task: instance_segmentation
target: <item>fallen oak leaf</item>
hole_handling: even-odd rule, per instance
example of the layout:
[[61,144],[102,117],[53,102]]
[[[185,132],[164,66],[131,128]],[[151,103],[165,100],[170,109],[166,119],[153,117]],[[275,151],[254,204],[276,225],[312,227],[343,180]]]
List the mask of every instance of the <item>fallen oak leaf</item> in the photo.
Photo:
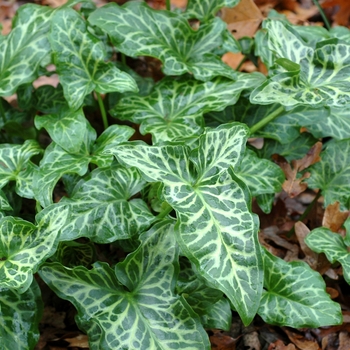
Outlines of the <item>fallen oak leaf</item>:
[[329,228],[332,232],[337,232],[342,226],[349,215],[349,211],[340,211],[340,203],[338,202],[334,202],[326,207],[325,212],[323,217],[322,226]]
[[342,25],[346,26],[349,22],[350,14],[350,2],[347,0],[326,0],[321,4],[322,8],[328,8],[337,7],[338,11],[332,16],[333,21],[337,23],[335,24]]
[[295,197],[306,190],[308,186],[303,180],[310,177],[310,173],[306,172],[298,177],[299,173],[320,160],[320,156],[319,155],[322,149],[322,142],[317,142],[308,152],[302,159],[296,160],[292,160],[291,164],[283,157],[279,155],[273,155],[272,157],[276,164],[280,166],[284,173],[286,177],[286,179],[282,186],[285,191],[291,198]]
[[259,27],[261,23],[264,18],[261,12],[254,2],[253,0],[241,0],[238,5],[232,8],[221,8],[221,16],[222,20],[228,24],[228,29],[233,35],[237,40],[245,36],[253,37]]

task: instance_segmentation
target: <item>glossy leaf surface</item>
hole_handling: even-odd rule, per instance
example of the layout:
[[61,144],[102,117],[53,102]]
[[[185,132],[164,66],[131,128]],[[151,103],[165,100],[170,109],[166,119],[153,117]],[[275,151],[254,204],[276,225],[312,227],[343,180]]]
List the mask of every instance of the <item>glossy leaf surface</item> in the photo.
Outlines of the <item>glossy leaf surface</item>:
[[142,134],[151,133],[153,137],[153,144],[199,135],[203,130],[203,113],[221,110],[227,106],[234,104],[237,100],[242,90],[251,88],[265,79],[259,74],[243,74],[239,73],[235,81],[224,78],[217,78],[211,81],[203,83],[192,79],[184,78],[176,80],[172,78],[166,78],[156,85],[151,94],[147,96],[133,95],[123,97],[119,102],[111,111],[112,115],[123,120],[129,120],[141,124],[140,130]]
[[119,70],[110,62],[105,62],[106,54],[102,42],[87,31],[86,23],[79,13],[72,9],[66,8],[57,11],[53,17],[51,26],[50,41],[55,57],[55,61],[66,100],[72,109],[75,110],[82,106],[85,96],[93,91],[104,93],[115,91],[121,92],[128,91],[137,91],[137,87],[135,81],[127,74]]
[[340,305],[332,301],[325,290],[326,286],[324,281],[320,275],[314,271],[304,262],[294,262],[288,263],[280,259],[265,251],[264,256],[264,273],[265,271],[264,285],[265,289],[262,296],[258,313],[269,324],[288,326],[295,328],[310,327],[317,328],[317,327],[341,324],[342,320]]
[[78,319],[81,326],[91,334],[93,349],[103,350],[129,348],[138,349],[210,349],[209,340],[196,315],[184,300],[174,293],[174,274],[177,268],[177,250],[171,222],[167,221],[156,225],[149,231],[140,237],[141,243],[140,247],[123,261],[117,265],[114,272],[106,263],[96,263],[91,271],[81,267],[68,269],[57,263],[45,265],[41,270],[40,275],[59,296],[72,302],[78,310]]
[[[210,52],[223,43],[223,33],[226,29],[226,25],[221,19],[216,18],[208,24],[202,26],[196,31],[192,29],[184,17],[167,11],[155,11],[143,2],[127,2],[121,7],[115,4],[109,4],[93,12],[88,19],[90,23],[102,29],[108,33],[117,49],[127,55],[132,57],[143,56],[151,56],[160,59],[163,64],[163,72],[168,75],[180,75],[191,72],[198,80],[209,80],[219,75],[235,78],[235,71],[223,63],[220,58]],[[211,69],[207,70],[206,65],[211,65]]]
[[317,253],[325,253],[328,260],[332,263],[338,261],[343,267],[343,274],[345,279],[348,284],[350,284],[350,254],[344,240],[341,235],[333,232],[325,227],[320,227],[311,231],[307,236],[305,240],[306,243],[311,249]]
[[77,111],[73,111],[65,106],[61,108],[57,114],[52,114],[41,116],[36,116],[35,121],[35,125],[37,129],[45,128],[54,142],[69,153],[78,153],[84,140],[84,136],[87,125],[83,110],[79,108]]
[[96,164],[100,167],[106,167],[111,165],[113,160],[112,156],[103,153],[110,148],[113,148],[120,143],[125,141],[133,134],[134,130],[126,126],[113,125],[104,131],[96,141],[96,131],[88,124],[85,130],[81,130],[84,134],[83,142],[80,148],[79,152],[71,153],[66,151],[54,142],[53,142],[46,148],[43,159],[41,160],[39,170],[34,176],[35,192],[36,199],[39,200],[42,206],[46,206],[52,203],[52,192],[58,180],[65,174],[77,174],[81,176],[86,174],[90,162]]
[[324,197],[324,205],[327,206],[337,201],[339,201],[342,207],[348,209],[350,208],[350,184],[349,180],[350,170],[350,140],[344,140],[342,141],[333,141],[328,143],[324,151],[320,153],[321,161],[315,164],[308,169],[311,173],[311,177],[306,180],[310,188],[321,189]]
[[105,169],[97,169],[93,171],[87,180],[82,180],[70,198],[64,198],[61,202],[69,205],[71,215],[70,221],[63,229],[61,235],[61,240],[73,240],[79,237],[87,237],[91,240],[98,243],[107,243],[115,241],[119,239],[126,239],[142,232],[148,228],[154,218],[150,212],[145,202],[139,198],[129,199],[139,192],[145,186],[146,182],[141,177],[136,169],[131,168],[127,169],[123,167],[115,165]]
[[269,160],[259,158],[255,152],[249,149],[246,149],[244,156],[240,165],[236,167],[235,172],[238,177],[248,186],[253,196],[270,193],[277,193],[281,191],[285,177],[283,172],[280,167]]
[[122,145],[111,151],[121,162],[138,168],[149,182],[162,181],[164,185],[163,195],[165,199],[177,212],[177,240],[183,252],[195,265],[201,275],[211,284],[226,294],[240,314],[245,323],[249,323],[255,314],[262,287],[262,278],[260,254],[256,234],[256,221],[248,206],[249,199],[245,185],[238,180],[229,168],[238,162],[243,151],[248,131],[242,124],[224,124],[213,130],[208,130],[199,140],[199,146],[190,153],[190,149],[185,146],[164,146],[160,147],[138,144]]
[[350,100],[350,45],[333,39],[319,42],[314,48],[305,43],[292,27],[284,21],[266,20],[263,27],[267,29],[268,35],[267,46],[274,53],[275,71],[271,76],[269,80],[254,90],[250,98],[252,103],[267,104],[278,102],[286,106],[304,105],[319,106],[325,105],[339,107],[346,105]]
[[58,242],[57,240],[60,230],[65,223],[68,215],[68,208],[60,206],[49,210],[43,211],[37,215],[38,224],[36,226],[29,222],[24,220],[12,217],[5,217],[0,220],[0,228],[1,232],[0,239],[0,278],[1,288],[15,289],[21,293],[26,291],[32,282],[33,278],[33,273],[37,272],[39,265],[49,257],[54,254]]
[[33,350],[39,339],[39,331],[38,326],[43,310],[43,303],[41,299],[41,295],[40,288],[34,279],[29,289],[22,294],[15,290],[3,289],[0,292],[0,328],[1,350],[22,350],[24,349]]
[[35,170],[33,165],[30,160],[33,156],[42,152],[41,148],[37,142],[33,140],[27,140],[23,145],[5,144],[0,144],[0,187],[4,187],[9,181],[16,181],[16,192],[23,197],[33,198],[32,183]]

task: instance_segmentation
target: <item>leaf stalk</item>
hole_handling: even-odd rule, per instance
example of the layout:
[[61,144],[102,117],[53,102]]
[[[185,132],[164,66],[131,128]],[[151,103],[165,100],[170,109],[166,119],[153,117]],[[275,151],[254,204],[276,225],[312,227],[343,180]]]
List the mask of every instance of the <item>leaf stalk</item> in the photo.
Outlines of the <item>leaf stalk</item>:
[[318,0],[313,0],[313,1],[315,5],[318,9],[321,16],[324,22],[327,29],[330,30],[331,28],[330,24],[321,6],[320,5]]
[[107,116],[103,101],[100,94],[97,91],[96,93],[97,97],[101,113],[103,123],[104,127],[104,129],[107,129],[109,125],[108,124]]
[[166,10],[171,11],[171,1],[170,0],[166,0]]
[[170,213],[173,209],[168,203],[166,207],[161,213],[160,213],[156,216],[155,221],[156,222],[161,220],[169,214],[170,214]]
[[281,106],[278,108],[273,112],[261,120],[250,128],[250,133],[253,134],[257,131],[264,127],[266,125],[273,120],[283,113],[285,109],[284,110],[284,106]]

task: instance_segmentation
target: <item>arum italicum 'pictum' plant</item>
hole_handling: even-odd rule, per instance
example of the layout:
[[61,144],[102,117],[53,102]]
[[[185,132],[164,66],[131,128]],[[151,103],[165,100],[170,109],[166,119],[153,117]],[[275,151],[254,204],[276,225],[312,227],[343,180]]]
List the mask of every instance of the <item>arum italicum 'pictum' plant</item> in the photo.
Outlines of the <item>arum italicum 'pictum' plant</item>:
[[[73,303],[77,310],[76,323],[89,335],[90,349],[210,349],[205,328],[230,328],[232,310],[236,311],[247,326],[258,313],[267,323],[295,327],[317,327],[342,323],[341,307],[328,296],[322,277],[303,262],[287,263],[264,250],[258,243],[259,218],[251,212],[251,198],[255,197],[263,211],[269,212],[284,180],[282,170],[269,159],[275,152],[289,159],[301,158],[319,138],[329,138],[321,154],[321,161],[310,167],[309,188],[321,190],[326,205],[338,201],[342,208],[349,208],[350,136],[350,31],[341,27],[330,29],[292,26],[282,17],[266,19],[255,37],[250,53],[260,58],[270,70],[267,78],[259,73],[239,73],[221,62],[223,52],[242,50],[243,41],[235,41],[217,14],[221,6],[235,7],[239,0],[190,0],[185,12],[157,11],[140,1],[131,1],[122,6],[112,3],[97,9],[92,2],[71,0],[57,10],[29,3],[19,8],[10,34],[0,37],[0,111],[1,115],[0,176],[1,231],[0,240],[0,349],[33,349],[39,337],[38,327],[43,307],[35,273],[60,297]],[[350,241],[319,227],[306,241],[313,249],[326,252],[329,259],[343,264],[345,279],[350,283],[347,248]],[[165,77],[158,82],[139,76],[124,64],[116,61],[117,57],[151,56],[160,59]],[[96,261],[95,243],[116,245],[128,254],[124,260],[109,264]],[[45,67],[54,63],[60,84],[56,87],[45,85],[35,89],[32,84],[38,77],[52,74]],[[152,146],[140,141],[128,141],[135,131],[118,119],[139,124],[141,134],[152,134]],[[105,131],[98,134],[86,117],[97,108],[101,111]],[[249,136],[264,137],[264,146],[260,151],[245,145]],[[53,204],[53,190],[59,182],[67,195]],[[18,108],[14,108],[3,97],[17,93]],[[43,128],[53,140],[46,148],[41,141]],[[200,20],[198,31],[191,28],[189,19]],[[116,120],[109,127],[106,109]],[[308,133],[300,133],[301,126],[307,128]],[[72,7],[81,1],[79,11]]]

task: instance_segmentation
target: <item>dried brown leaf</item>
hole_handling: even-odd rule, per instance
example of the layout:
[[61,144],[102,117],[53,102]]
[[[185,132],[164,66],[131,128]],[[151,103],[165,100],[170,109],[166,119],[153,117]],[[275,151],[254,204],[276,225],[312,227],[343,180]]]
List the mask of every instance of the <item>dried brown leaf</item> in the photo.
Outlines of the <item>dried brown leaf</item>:
[[350,348],[350,337],[348,332],[344,331],[343,331],[339,333],[339,345],[338,350],[349,350]]
[[293,343],[301,350],[321,350],[321,349],[316,341],[307,339],[306,338],[305,336],[299,333],[294,332],[287,328],[283,327],[283,329],[292,343]]
[[291,344],[285,345],[281,340],[277,340],[276,342],[270,344],[268,348],[268,350],[296,350],[296,349],[295,345],[290,343]]
[[273,155],[273,160],[280,166],[284,173],[286,177],[286,179],[282,186],[284,190],[288,193],[291,198],[295,197],[306,190],[308,185],[302,181],[310,176],[311,173],[305,172],[302,176],[298,177],[298,173],[303,170],[314,164],[320,160],[320,154],[322,147],[322,142],[317,142],[308,152],[303,158],[298,160],[293,160],[290,165],[285,158],[279,155]]
[[339,202],[334,202],[336,203],[331,204],[326,208],[323,219],[322,224],[322,226],[329,228],[332,232],[337,232],[342,226],[345,221],[349,215],[349,211],[340,211],[340,206]]
[[299,221],[295,223],[295,233],[300,245],[301,250],[302,250],[305,255],[304,261],[309,264],[309,265],[312,269],[316,270],[318,263],[318,254],[312,251],[305,243],[305,237],[309,234],[310,230],[309,229],[303,222]]
[[264,17],[259,9],[256,5],[253,0],[242,0],[238,5],[232,8],[225,8],[221,9],[221,16],[224,21],[228,24],[228,28],[232,33],[236,39],[241,38],[245,36],[253,37],[260,25]]
[[326,0],[320,5],[324,8],[330,8],[334,7],[338,8],[337,12],[332,16],[333,21],[337,24],[346,26],[345,25],[349,24],[350,12],[350,1],[348,0]]

